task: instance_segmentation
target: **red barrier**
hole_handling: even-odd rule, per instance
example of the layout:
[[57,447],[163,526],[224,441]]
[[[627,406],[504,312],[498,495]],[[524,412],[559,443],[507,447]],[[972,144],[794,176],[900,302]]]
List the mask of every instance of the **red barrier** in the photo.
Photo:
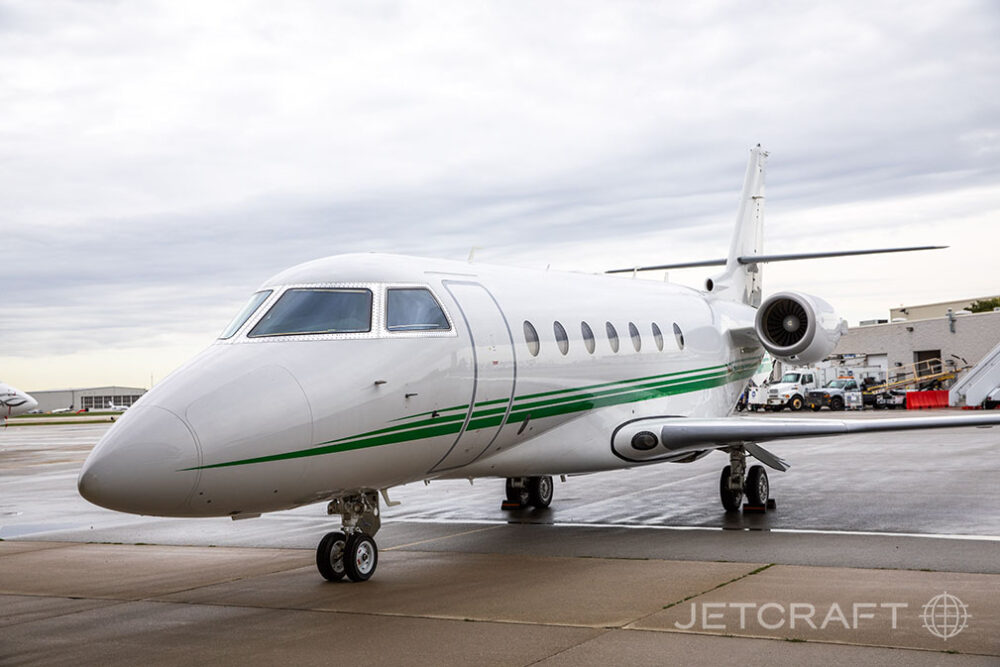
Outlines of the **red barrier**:
[[906,393],[906,405],[907,409],[919,409],[948,407],[949,395],[949,391],[945,390],[937,390],[933,391],[914,391]]

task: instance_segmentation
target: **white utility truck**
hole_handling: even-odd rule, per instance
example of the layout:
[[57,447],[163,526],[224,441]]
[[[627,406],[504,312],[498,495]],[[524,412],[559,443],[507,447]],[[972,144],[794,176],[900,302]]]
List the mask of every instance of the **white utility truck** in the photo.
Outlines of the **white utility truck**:
[[750,410],[756,410],[762,408],[767,410],[778,411],[788,408],[794,411],[800,410],[804,407],[805,398],[809,390],[817,388],[822,378],[817,369],[797,369],[784,373],[778,382],[766,385],[758,390],[755,399],[749,402]]

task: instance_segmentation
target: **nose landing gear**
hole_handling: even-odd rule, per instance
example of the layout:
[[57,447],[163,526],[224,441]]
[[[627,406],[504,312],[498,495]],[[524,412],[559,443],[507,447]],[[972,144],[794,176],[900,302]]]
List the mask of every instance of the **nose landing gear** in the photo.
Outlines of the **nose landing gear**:
[[328,514],[340,514],[342,518],[342,530],[329,533],[319,542],[316,554],[317,568],[322,576],[329,581],[339,581],[346,576],[354,582],[366,581],[374,574],[378,561],[378,549],[373,537],[380,528],[379,501],[378,494],[374,492],[361,492],[356,494],[334,499],[328,504]]
[[317,547],[316,558],[317,567],[321,575],[328,581],[339,581],[346,575],[345,568],[344,555],[347,538],[343,532],[335,531],[324,536]]

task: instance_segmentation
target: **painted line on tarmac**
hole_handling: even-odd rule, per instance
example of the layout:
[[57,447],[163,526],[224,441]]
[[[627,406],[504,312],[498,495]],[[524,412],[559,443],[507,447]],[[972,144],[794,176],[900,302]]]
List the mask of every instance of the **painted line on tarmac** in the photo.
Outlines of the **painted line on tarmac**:
[[409,543],[381,549],[383,551],[390,551],[440,541],[446,539],[492,530],[500,526],[491,525],[442,536],[431,538]]
[[700,526],[673,526],[633,524],[567,522],[552,522],[512,521],[474,519],[464,520],[460,519],[448,520],[417,518],[401,518],[394,518],[394,523],[412,523],[450,525],[460,524],[479,525],[533,525],[559,527],[590,528],[616,528],[642,530],[683,531],[755,532],[769,532],[791,534],[807,534],[853,536],[902,537],[972,541],[1000,542],[1000,536],[988,535],[889,532],[809,529],[768,528]]

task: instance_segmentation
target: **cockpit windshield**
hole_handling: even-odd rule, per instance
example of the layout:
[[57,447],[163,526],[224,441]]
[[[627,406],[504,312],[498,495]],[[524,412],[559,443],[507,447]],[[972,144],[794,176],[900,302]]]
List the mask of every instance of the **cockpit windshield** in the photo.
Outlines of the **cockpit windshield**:
[[282,336],[293,335],[367,332],[371,330],[372,292],[365,289],[318,288],[294,288],[286,291],[249,333],[248,337]]
[[270,289],[253,294],[241,311],[237,314],[220,335],[219,338],[224,340],[231,338],[256,311],[272,292]]
[[429,290],[422,288],[395,288],[387,290],[386,326],[389,331],[413,331],[446,330],[450,329],[450,325],[441,307]]

